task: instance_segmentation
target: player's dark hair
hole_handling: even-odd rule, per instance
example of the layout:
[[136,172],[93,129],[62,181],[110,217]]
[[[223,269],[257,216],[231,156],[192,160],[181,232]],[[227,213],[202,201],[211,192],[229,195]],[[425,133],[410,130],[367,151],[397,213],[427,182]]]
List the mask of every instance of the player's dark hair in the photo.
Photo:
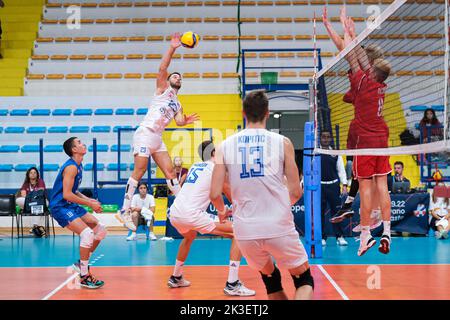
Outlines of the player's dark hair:
[[147,191],[147,193],[149,189],[147,183],[143,182],[140,182],[137,187],[137,189],[141,188],[139,187],[143,185],[146,187]]
[[74,156],[73,155],[72,149],[74,146],[74,142],[77,137],[71,137],[64,142],[63,147],[64,150],[66,154],[70,157]]
[[243,103],[244,112],[248,121],[253,123],[260,122],[264,119],[269,109],[268,106],[269,104],[267,96],[264,90],[257,90],[251,92],[245,96]]
[[169,74],[167,78],[167,82],[169,80],[172,75],[176,74],[180,76],[181,78],[181,74],[178,72],[173,72]]
[[404,167],[404,165],[402,161],[397,161],[394,163],[394,167],[396,165],[401,165],[403,169]]
[[215,152],[215,147],[212,141],[210,140],[206,140],[201,143],[198,148],[198,153],[202,161],[207,161],[211,159],[214,156]]

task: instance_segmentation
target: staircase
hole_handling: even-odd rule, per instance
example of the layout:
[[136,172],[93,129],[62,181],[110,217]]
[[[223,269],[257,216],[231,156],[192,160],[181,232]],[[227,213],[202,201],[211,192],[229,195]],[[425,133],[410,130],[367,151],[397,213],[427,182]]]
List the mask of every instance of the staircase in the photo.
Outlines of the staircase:
[[3,32],[1,43],[1,53],[4,59],[0,59],[0,96],[19,96],[23,95],[24,78],[27,72],[28,60],[31,56],[35,39],[36,39],[44,5],[46,0],[6,0],[4,8],[0,8],[0,16]]

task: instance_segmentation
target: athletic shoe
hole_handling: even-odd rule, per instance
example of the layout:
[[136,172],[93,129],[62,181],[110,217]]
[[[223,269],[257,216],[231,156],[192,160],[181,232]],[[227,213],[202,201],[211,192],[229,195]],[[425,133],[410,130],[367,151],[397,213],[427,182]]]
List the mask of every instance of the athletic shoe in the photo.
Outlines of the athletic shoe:
[[446,230],[442,232],[442,236],[444,239],[448,239],[449,235],[448,236],[448,231]]
[[190,282],[184,279],[183,276],[177,277],[176,277],[172,275],[169,279],[167,285],[171,288],[186,287],[190,286]]
[[97,289],[103,286],[104,285],[104,281],[98,280],[91,274],[90,273],[82,277],[81,275],[80,278],[80,285],[83,287],[90,289]]
[[345,239],[345,238],[341,236],[342,237],[339,237],[335,240],[337,241],[337,245],[342,246],[347,246],[348,244],[348,243]]
[[125,239],[128,241],[135,241],[137,240],[137,236],[136,233],[133,233]]
[[380,244],[378,249],[380,253],[387,254],[390,252],[390,244],[391,240],[389,235],[385,235],[383,234],[380,240]]
[[152,232],[151,231],[149,235],[150,239],[150,240],[154,241],[158,240],[154,233]]
[[354,215],[354,211],[352,210],[352,206],[353,202],[348,202],[350,203],[344,203],[344,204],[340,210],[338,211],[337,215],[330,220],[332,224],[333,223],[337,223],[341,222],[346,219],[351,217]]
[[324,239],[322,239],[322,246],[326,246],[326,240]]
[[120,209],[115,216],[116,219],[120,222],[127,228],[132,231],[136,231],[136,226],[133,222],[131,217],[131,213],[130,210],[128,210]]
[[435,235],[436,239],[441,239],[442,237],[442,233],[438,231],[435,231]]
[[363,255],[372,247],[376,244],[376,240],[370,236],[365,240],[361,240],[360,242],[360,246],[358,250],[358,256],[362,256]]
[[253,296],[257,293],[253,290],[249,289],[245,287],[243,283],[238,280],[234,284],[230,284],[228,281],[223,291],[226,295],[231,296]]
[[[377,228],[382,225],[382,220],[377,220],[377,221],[373,223],[370,227],[370,230],[373,230]],[[356,233],[360,233],[361,231],[361,225],[359,224],[353,228],[352,231]]]
[[[72,268],[75,272],[80,273],[81,273],[81,264],[79,259],[77,262],[73,263]],[[88,265],[88,273],[90,270],[90,265]]]

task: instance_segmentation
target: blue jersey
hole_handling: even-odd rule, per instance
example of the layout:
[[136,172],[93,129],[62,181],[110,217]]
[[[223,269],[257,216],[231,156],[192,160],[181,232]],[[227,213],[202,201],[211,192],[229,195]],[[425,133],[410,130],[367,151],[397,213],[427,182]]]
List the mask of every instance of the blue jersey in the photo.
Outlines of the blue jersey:
[[54,183],[52,194],[50,202],[50,208],[61,207],[67,206],[72,204],[63,198],[63,173],[66,167],[72,165],[76,166],[78,171],[73,183],[72,192],[76,193],[82,181],[82,171],[83,169],[81,163],[79,166],[71,157],[62,166]]

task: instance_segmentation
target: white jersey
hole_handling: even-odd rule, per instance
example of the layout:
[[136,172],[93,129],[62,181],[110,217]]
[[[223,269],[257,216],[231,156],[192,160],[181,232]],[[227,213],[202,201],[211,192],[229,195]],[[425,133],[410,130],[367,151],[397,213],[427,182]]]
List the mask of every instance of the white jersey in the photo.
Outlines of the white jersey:
[[171,207],[170,212],[170,216],[187,216],[195,212],[206,211],[207,208],[210,202],[210,191],[212,175],[214,165],[214,161],[207,161],[198,163],[192,165],[185,181],[180,191],[177,195]]
[[146,127],[150,129],[155,133],[161,134],[164,130],[169,124],[174,117],[181,109],[181,105],[178,99],[176,92],[173,88],[169,86],[161,95],[155,95],[152,100],[151,105],[144,119],[140,125]]
[[228,169],[233,207],[233,224],[235,237],[239,240],[267,239],[284,236],[295,232],[295,227],[288,190],[284,182],[284,136],[263,129],[246,129],[226,139],[221,146],[224,158],[224,163]]

